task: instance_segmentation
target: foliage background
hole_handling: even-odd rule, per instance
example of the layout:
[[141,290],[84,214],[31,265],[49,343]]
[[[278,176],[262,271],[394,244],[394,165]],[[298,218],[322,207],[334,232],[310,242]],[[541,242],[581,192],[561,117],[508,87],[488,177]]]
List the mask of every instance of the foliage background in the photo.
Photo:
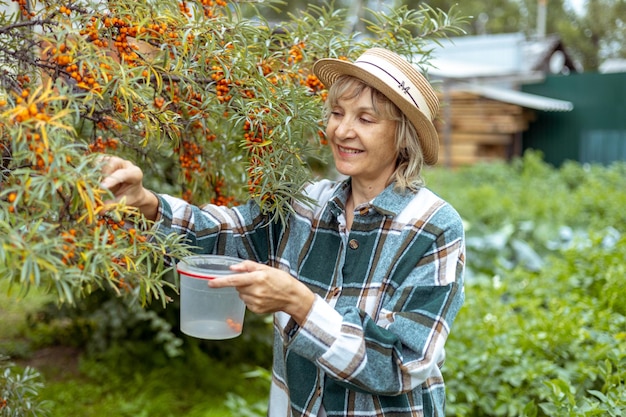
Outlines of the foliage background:
[[[546,31],[547,35],[556,34],[561,38],[567,50],[581,65],[584,71],[597,71],[602,63],[608,59],[626,59],[626,0],[602,0],[584,1],[581,13],[573,9],[567,0],[546,0]],[[364,26],[358,17],[367,17],[367,8],[374,9],[382,7],[397,7],[404,5],[411,8],[424,3],[431,7],[448,10],[455,5],[463,16],[471,16],[470,25],[466,28],[467,34],[476,35],[520,32],[530,37],[538,35],[538,6],[541,1],[533,0],[491,0],[486,8],[486,2],[479,0],[428,0],[424,1],[404,0],[388,0],[384,1],[374,0],[337,0],[334,4],[351,9],[351,24],[356,31],[364,31]],[[288,6],[281,11],[287,10],[293,13],[311,3],[321,5],[323,1],[310,1],[296,0],[288,2]],[[283,13],[269,14],[279,19]]]

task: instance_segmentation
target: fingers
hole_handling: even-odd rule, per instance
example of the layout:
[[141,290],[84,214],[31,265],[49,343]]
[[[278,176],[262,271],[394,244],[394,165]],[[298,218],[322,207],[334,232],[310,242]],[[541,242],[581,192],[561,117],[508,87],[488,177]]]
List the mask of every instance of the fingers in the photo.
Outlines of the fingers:
[[100,183],[100,187],[111,190],[116,195],[116,191],[124,186],[130,186],[128,187],[138,186],[142,183],[143,175],[141,169],[129,161],[115,156],[102,156],[97,159],[102,164],[101,171],[104,177]]
[[238,264],[233,265],[229,268],[233,271],[238,272],[251,272],[264,270],[271,269],[271,268],[265,265],[255,262],[249,260],[245,260]]
[[125,167],[120,167],[113,169],[108,169],[109,173],[108,174],[103,171],[106,175],[101,182],[101,187],[111,190],[115,189],[115,187],[125,184],[129,184],[129,185],[141,183],[142,173],[139,168],[129,163],[122,165]]
[[253,284],[258,278],[257,276],[251,273],[262,270],[269,267],[263,265],[252,261],[247,260],[230,267],[234,274],[213,279],[208,281],[208,285],[213,288],[232,287],[238,287],[247,286]]
[[106,155],[101,155],[96,158],[96,161],[100,166],[102,172],[105,176],[110,174],[118,169],[123,168],[128,164],[132,164],[130,162],[116,156]]
[[244,261],[231,267],[234,274],[213,279],[208,281],[208,286],[212,288],[231,287],[236,287],[240,297],[251,311],[261,314],[283,311],[290,315],[300,324],[304,321],[315,299],[315,295],[302,283],[285,271],[262,264],[250,261]]

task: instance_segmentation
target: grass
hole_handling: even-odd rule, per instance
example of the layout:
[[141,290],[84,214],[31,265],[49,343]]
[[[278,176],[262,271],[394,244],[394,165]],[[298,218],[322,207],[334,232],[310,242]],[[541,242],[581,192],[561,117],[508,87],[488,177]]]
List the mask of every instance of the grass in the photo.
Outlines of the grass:
[[34,314],[46,303],[53,298],[36,289],[31,289],[26,295],[22,294],[17,294],[17,287],[9,287],[8,282],[0,280],[0,315],[1,319],[0,332],[0,353],[14,357],[24,357],[30,353],[29,342],[24,336],[27,325],[27,318],[29,314]]
[[158,417],[182,416],[195,417],[232,416],[232,411],[225,405],[225,400],[231,395],[245,395],[250,402],[265,399],[264,384],[254,381],[243,384],[240,369],[230,369],[208,360],[203,365],[196,358],[192,361],[182,360],[173,360],[168,366],[149,369],[144,365],[132,370],[114,366],[109,360],[101,363],[91,360],[84,361],[80,366],[81,371],[79,375],[57,381],[47,381],[42,397],[53,401],[52,416],[65,416],[98,417],[102,416],[131,417],[143,416]]
[[168,358],[151,344],[140,347],[131,354],[122,347],[113,347],[103,354],[87,356],[82,346],[73,346],[70,340],[50,345],[38,339],[40,335],[28,326],[28,314],[36,314],[52,298],[41,292],[34,290],[22,298],[9,291],[7,283],[0,280],[0,354],[8,355],[18,368],[29,366],[39,371],[44,385],[39,398],[48,402],[49,416],[99,417],[104,416],[131,417],[225,417],[239,415],[232,404],[238,403],[248,407],[256,403],[264,403],[268,396],[269,383],[266,378],[245,378],[244,373],[251,370],[249,366],[228,364],[214,359],[198,346],[187,349],[184,357]]

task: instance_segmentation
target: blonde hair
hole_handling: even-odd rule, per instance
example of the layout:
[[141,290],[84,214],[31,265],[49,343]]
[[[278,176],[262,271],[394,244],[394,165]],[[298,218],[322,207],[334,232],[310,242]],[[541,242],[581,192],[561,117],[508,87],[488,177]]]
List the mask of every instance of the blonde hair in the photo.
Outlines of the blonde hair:
[[397,158],[395,171],[390,178],[389,183],[395,183],[395,188],[400,191],[417,191],[424,183],[421,175],[424,159],[417,132],[414,126],[395,104],[379,91],[367,85],[357,78],[347,75],[343,75],[334,82],[329,89],[324,109],[324,117],[327,122],[333,107],[337,105],[340,99],[352,99],[366,92],[370,92],[374,110],[379,117],[396,122],[395,141]]

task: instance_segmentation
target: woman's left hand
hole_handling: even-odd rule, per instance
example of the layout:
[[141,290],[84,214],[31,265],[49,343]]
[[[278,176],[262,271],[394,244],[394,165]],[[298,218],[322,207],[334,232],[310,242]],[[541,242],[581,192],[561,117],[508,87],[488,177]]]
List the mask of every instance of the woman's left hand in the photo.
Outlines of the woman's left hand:
[[209,286],[213,288],[228,287],[236,287],[241,298],[245,303],[250,311],[260,314],[271,313],[278,311],[282,311],[288,314],[301,326],[304,322],[315,300],[315,295],[308,287],[286,272],[282,270],[247,260],[231,267],[234,274],[209,280]]

